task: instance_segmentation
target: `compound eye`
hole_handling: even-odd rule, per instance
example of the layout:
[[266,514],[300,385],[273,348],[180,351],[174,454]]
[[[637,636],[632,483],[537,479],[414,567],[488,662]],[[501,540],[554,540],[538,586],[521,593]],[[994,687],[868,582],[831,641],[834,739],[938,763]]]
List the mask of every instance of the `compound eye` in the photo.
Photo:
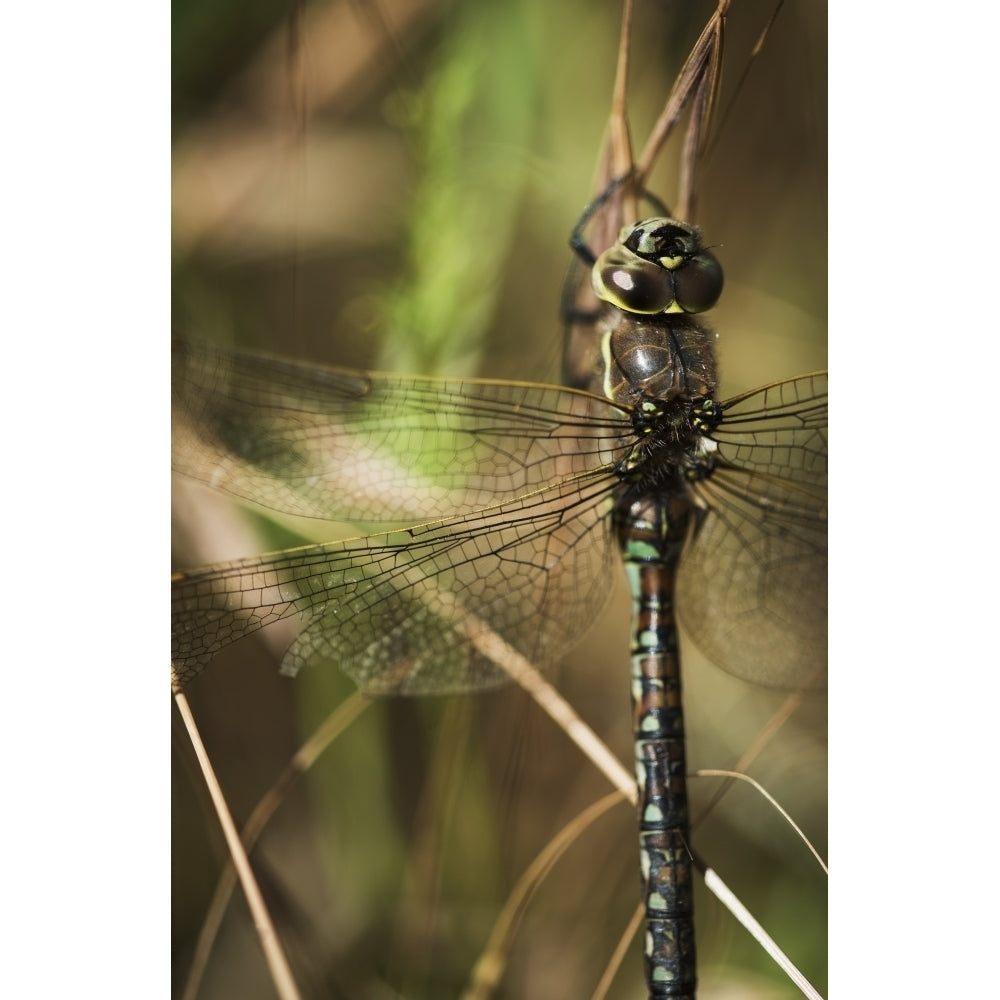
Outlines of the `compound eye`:
[[684,266],[672,272],[674,277],[677,303],[684,312],[693,313],[705,311],[713,307],[720,297],[723,286],[723,273],[721,265],[715,256],[709,251],[703,249],[686,262]]
[[665,311],[673,305],[675,296],[671,273],[657,264],[643,260],[624,250],[619,244],[603,252],[594,266],[592,282],[596,294],[602,299],[625,311],[642,314],[655,314]]
[[705,311],[717,303],[723,287],[723,272],[719,262],[712,252],[702,247],[697,229],[669,218],[654,218],[622,228],[618,243],[600,255],[593,268],[592,285],[598,297],[625,311],[647,315],[662,313],[693,313]]

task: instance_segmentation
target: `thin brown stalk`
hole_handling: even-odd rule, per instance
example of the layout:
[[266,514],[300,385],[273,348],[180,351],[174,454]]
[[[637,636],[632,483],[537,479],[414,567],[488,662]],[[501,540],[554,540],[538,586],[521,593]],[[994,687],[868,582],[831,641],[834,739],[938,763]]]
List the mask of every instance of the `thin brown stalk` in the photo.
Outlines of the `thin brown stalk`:
[[264,901],[236,827],[186,698],[181,690],[174,690],[174,698],[190,738],[224,834],[228,849],[251,911],[255,928],[276,989],[281,1000],[300,1000],[300,995],[286,957]]

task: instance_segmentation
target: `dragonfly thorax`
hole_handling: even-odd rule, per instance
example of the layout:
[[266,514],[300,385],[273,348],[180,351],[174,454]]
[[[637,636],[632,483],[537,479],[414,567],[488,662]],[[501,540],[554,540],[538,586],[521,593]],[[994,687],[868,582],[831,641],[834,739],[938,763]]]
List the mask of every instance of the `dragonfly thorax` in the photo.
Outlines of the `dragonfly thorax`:
[[591,390],[619,403],[634,408],[649,400],[687,404],[714,395],[718,383],[717,366],[714,348],[715,335],[708,327],[685,315],[640,316],[608,305],[598,322],[601,338],[601,360],[590,386]]
[[711,429],[706,413],[711,414],[718,380],[713,331],[688,315],[641,316],[607,305],[597,324],[601,335],[601,359],[590,388],[631,409],[634,441],[616,470],[624,483],[660,494],[665,490],[685,490],[684,483],[702,477],[700,473],[692,475],[692,465],[700,467],[702,435]]
[[618,476],[629,487],[627,494],[635,496],[649,494],[662,497],[667,494],[687,493],[687,484],[709,476],[714,468],[714,457],[711,453],[712,442],[704,436],[696,415],[705,400],[691,401],[676,399],[670,402],[647,400],[631,411],[635,439],[625,458],[620,461],[616,469]]

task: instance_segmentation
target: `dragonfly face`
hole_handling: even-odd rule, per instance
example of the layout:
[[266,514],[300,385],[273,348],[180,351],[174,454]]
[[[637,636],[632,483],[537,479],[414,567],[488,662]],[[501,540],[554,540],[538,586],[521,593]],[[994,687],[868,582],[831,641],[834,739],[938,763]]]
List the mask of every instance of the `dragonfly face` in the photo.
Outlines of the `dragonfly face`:
[[[457,995],[458,987],[451,986],[470,970],[491,921],[489,917],[479,918],[480,908],[498,907],[506,892],[498,890],[490,897],[491,883],[502,883],[508,863],[512,872],[520,872],[576,806],[591,802],[603,790],[599,779],[584,773],[578,758],[562,747],[562,733],[547,734],[546,724],[536,719],[525,734],[523,719],[533,708],[512,691],[485,699],[459,699],[454,702],[427,702],[416,706],[406,701],[376,708],[378,723],[365,724],[364,739],[345,736],[333,754],[340,763],[310,790],[319,811],[331,820],[310,836],[311,871],[328,869],[332,895],[338,900],[337,920],[355,930],[348,934],[324,928],[319,954],[338,954],[329,963],[332,968],[346,960],[351,967],[345,995],[358,995],[358,983],[372,984],[384,980],[406,984],[405,996]],[[409,269],[413,262],[398,249],[388,256],[375,246],[354,245],[336,252],[336,267],[316,268],[317,273],[345,272],[351,276],[344,288],[323,294],[340,313],[317,323],[306,317],[302,302],[320,298],[310,290],[311,259],[328,253],[318,244],[299,256],[298,276],[287,284],[279,277],[262,279],[255,271],[252,254],[244,255],[248,265],[229,269],[249,271],[248,285],[257,303],[250,320],[237,304],[228,322],[243,331],[256,328],[263,332],[257,344],[282,353],[305,353],[314,358],[365,366],[395,367],[403,371],[428,370],[401,359],[403,355],[392,348],[377,361],[368,343],[369,337],[361,332],[354,338],[340,336],[353,327],[360,332],[376,317],[378,331],[400,329],[409,335],[418,324],[399,320],[388,322],[384,313],[373,312],[372,303],[382,300],[359,292],[373,278],[358,278],[361,263],[368,257],[391,265],[385,269],[395,274]],[[623,926],[635,902],[635,853],[631,814],[625,809],[613,833],[596,832],[592,843],[578,855],[573,870],[605,871],[608,876],[599,882],[555,875],[526,935],[538,948],[524,947],[508,957],[501,995],[530,995],[534,984],[545,981],[537,968],[549,942],[563,977],[579,976],[579,983],[595,982],[586,957],[606,935],[609,922]],[[586,157],[575,156],[560,161],[558,184],[551,183],[549,188],[573,188],[575,183],[564,179],[563,165],[579,172],[567,206],[549,206],[544,213],[521,213],[538,216],[546,225],[537,231],[508,238],[519,249],[501,281],[495,268],[491,280],[503,288],[487,311],[495,312],[496,342],[505,343],[517,334],[523,341],[512,361],[509,356],[500,370],[479,368],[480,373],[552,378],[557,326],[555,303],[565,259],[566,222],[575,217],[588,188],[594,138],[592,134]],[[627,712],[622,675],[611,668],[622,660],[628,615],[620,600],[612,605],[605,620],[592,626],[581,654],[572,658],[559,674],[571,697],[590,710],[590,717],[604,727],[621,758],[631,756],[621,712]],[[398,503],[396,523],[410,522],[405,497],[423,477],[423,470],[399,449],[379,458],[388,464],[384,488],[371,500],[371,487],[357,480],[358,504],[371,503],[372,522],[383,522],[388,497]],[[717,318],[714,322],[725,333],[723,377],[749,385],[820,366],[792,360],[778,368],[756,356],[752,360],[764,370],[744,372],[740,360],[730,360],[729,345],[745,331],[745,340],[758,344],[752,322],[744,319],[734,328]],[[716,714],[728,715],[737,699],[748,703],[761,696],[760,691],[735,687],[721,694],[703,691],[701,675],[695,672],[687,684],[687,701],[705,705],[689,726],[689,732],[720,729]],[[212,686],[218,688],[222,703],[231,702],[233,689],[243,690],[250,668],[224,655],[191,689],[191,696],[210,701]],[[305,670],[295,684],[307,706],[321,701],[337,703],[349,688],[336,671]],[[754,733],[740,728],[755,711],[752,705],[741,711],[739,720],[727,719],[734,747],[719,751],[708,744],[696,744],[694,763],[730,761],[751,741]],[[714,229],[706,220],[716,210],[707,191],[702,200],[706,216],[699,221],[712,240],[726,244],[719,254],[724,255],[739,292],[739,268],[729,265],[729,254],[739,257],[739,244],[724,227]],[[614,566],[599,558],[584,574],[594,589],[591,618],[597,617],[596,608],[605,602]],[[511,787],[504,781],[512,747],[534,763],[519,773],[512,799],[495,798],[495,788]],[[728,851],[737,835],[726,820],[715,820],[715,831],[696,835],[707,853],[716,842]],[[398,307],[396,315],[447,314],[447,308],[417,295]],[[247,732],[244,754],[262,752],[259,743],[265,728],[259,717],[246,710]],[[438,746],[451,740],[452,753],[464,766],[452,772],[433,758]],[[445,788],[457,795],[459,788],[477,784],[481,787],[449,815]],[[384,208],[396,188],[391,180],[385,180],[368,191],[368,197]],[[255,548],[230,553],[233,557],[289,545],[288,537],[278,537]],[[293,704],[286,689],[269,687],[264,702]],[[766,841],[752,864],[769,874],[773,868]],[[575,535],[570,534],[547,555],[554,560],[573,548]],[[506,287],[518,277],[524,279],[532,294],[514,297]],[[421,843],[427,855],[438,860],[443,875],[436,877],[432,868],[421,868]],[[186,312],[194,312],[199,295],[189,293],[188,277],[182,279]],[[466,372],[477,368],[467,355],[459,361],[446,360],[450,369]],[[484,829],[474,852],[463,841],[463,831]],[[575,993],[586,987],[567,986],[568,978],[561,978],[547,993],[558,996],[565,988]],[[368,150],[361,160],[366,164],[385,163],[392,157]],[[273,662],[260,667],[260,682],[273,685]],[[418,927],[441,921],[428,931],[428,947],[421,948]],[[437,959],[447,950],[454,972],[442,973]],[[702,967],[712,969],[711,948],[700,944]],[[456,492],[453,486],[431,483],[445,501]],[[454,51],[474,44],[469,35],[459,36],[456,28]],[[567,942],[577,961],[571,971],[564,971]],[[609,446],[608,464],[613,465],[628,457]],[[275,864],[282,867],[281,882],[288,851],[274,850]],[[370,950],[348,944],[348,939],[371,938]],[[471,745],[456,733],[464,723],[472,729]],[[189,556],[181,565],[185,568],[214,560]],[[429,773],[440,779],[440,796],[429,790]],[[381,846],[353,855],[353,847],[377,841]],[[575,619],[565,627],[578,638],[584,627]],[[431,830],[438,824],[452,831],[435,840]],[[520,599],[523,606],[539,603],[539,596],[526,594]],[[297,491],[305,509],[312,502],[307,489]],[[556,132],[565,125],[552,125],[553,143],[568,142]],[[400,469],[410,477],[404,490],[395,476]],[[221,717],[229,730],[235,725],[230,713],[223,709]],[[290,635],[277,642],[278,658],[292,639]],[[396,654],[404,676],[408,651]],[[606,101],[606,82],[599,113],[591,113],[591,124],[603,111]],[[430,326],[455,327],[463,325],[444,319]],[[451,30],[443,20],[436,30],[445,38]],[[447,274],[447,268],[436,257],[435,274]],[[490,898],[490,903],[467,899],[477,893]],[[276,341],[266,328],[282,331],[282,340]],[[632,421],[623,417],[622,427],[631,435]],[[534,255],[536,246],[548,248],[536,262]],[[349,802],[353,816],[345,818],[342,804]],[[433,490],[424,482],[419,488],[423,497]],[[460,290],[459,296],[475,301],[475,295]],[[467,227],[460,245],[470,245]],[[611,23],[605,39],[612,39],[615,28]],[[293,330],[290,345],[284,338],[289,327]],[[556,801],[560,807],[555,818],[550,808]],[[552,79],[559,79],[560,73],[550,65]],[[498,848],[495,854],[489,849],[492,836]],[[504,225],[493,225],[494,233],[501,235]],[[406,879],[411,883],[404,893],[399,887]],[[621,852],[620,864],[607,861]],[[193,328],[202,329],[201,320],[193,320]],[[239,965],[240,960],[232,959],[223,966]],[[731,680],[723,676],[719,681],[724,687]],[[584,103],[576,92],[572,103]],[[449,733],[444,738],[437,733],[442,727]],[[316,329],[323,330],[320,338],[313,340]],[[703,905],[698,914],[713,913]],[[415,219],[410,222],[419,231],[421,223]],[[312,238],[308,232],[299,240],[307,242]],[[762,246],[759,235],[753,241],[755,247]],[[760,723],[768,711],[759,709]],[[383,91],[392,92],[394,86],[386,84]],[[310,168],[310,181],[319,174]],[[329,336],[330,329],[338,331],[335,339]],[[291,711],[313,712],[311,707]],[[563,79],[574,75],[568,68]],[[368,919],[365,911],[379,915]],[[531,350],[544,343],[544,350]],[[549,78],[540,71],[538,79]],[[592,651],[598,654],[589,662]]]

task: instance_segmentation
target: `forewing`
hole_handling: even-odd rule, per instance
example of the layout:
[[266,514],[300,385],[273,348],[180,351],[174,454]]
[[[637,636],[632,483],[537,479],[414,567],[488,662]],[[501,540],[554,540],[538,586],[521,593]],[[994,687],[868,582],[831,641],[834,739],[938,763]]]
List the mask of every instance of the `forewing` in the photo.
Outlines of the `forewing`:
[[389,525],[427,521],[475,511],[561,480],[612,464],[622,436],[629,433],[628,418],[606,401],[565,389],[505,381],[415,378],[304,364],[185,342],[173,348],[173,466],[178,472],[271,509],[300,516]]
[[827,374],[819,373],[772,384],[723,403],[721,423],[709,437],[715,442],[717,465],[713,474],[695,487],[707,509],[680,567],[678,606],[681,619],[698,647],[716,664],[736,675],[771,686],[789,689],[822,688],[826,681],[827,593],[826,421],[827,415]]

